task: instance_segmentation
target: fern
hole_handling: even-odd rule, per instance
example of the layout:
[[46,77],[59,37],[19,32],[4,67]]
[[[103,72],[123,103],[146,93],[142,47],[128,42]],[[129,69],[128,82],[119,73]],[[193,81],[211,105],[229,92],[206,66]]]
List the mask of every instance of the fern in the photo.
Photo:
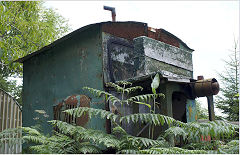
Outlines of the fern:
[[142,92],[143,88],[141,86],[137,86],[128,88],[125,88],[126,84],[124,83],[125,84],[122,83],[120,83],[124,85],[122,86],[124,87],[118,86],[121,84],[117,84],[110,82],[108,83],[106,83],[106,87],[110,87],[114,88],[117,92],[124,93],[126,92],[128,94],[137,90],[141,90]]
[[131,97],[128,99],[127,100],[128,102],[135,101],[140,101],[147,102],[155,97],[156,98],[161,97],[165,98],[165,95],[161,93],[157,94],[150,94],[140,95],[132,97]]
[[170,136],[168,135],[172,135],[176,137],[178,136],[182,136],[184,141],[188,134],[183,128],[173,126],[173,127],[168,128],[165,132],[165,137]]
[[114,83],[116,83],[116,84],[125,86],[130,85],[131,87],[132,83],[128,81],[118,81]]
[[52,123],[53,124],[57,126],[61,132],[68,133],[75,136],[77,140],[81,140],[92,141],[97,144],[102,144],[106,146],[107,147],[111,147],[115,148],[119,146],[120,142],[115,136],[108,134],[104,133],[103,131],[90,129],[86,129],[80,126],[73,126],[71,127],[71,131],[65,131],[67,125],[71,125],[65,122],[54,120],[56,121],[51,121]]
[[217,153],[232,154],[239,154],[239,140],[233,140],[229,142],[225,145],[220,145],[220,146],[217,151]]
[[63,111],[66,112],[68,114],[69,114],[75,117],[80,117],[85,114],[89,114],[88,115],[90,119],[92,116],[98,117],[96,116],[100,116],[100,118],[105,119],[110,119],[114,121],[114,123],[119,116],[114,114],[109,111],[103,110],[104,109],[99,109],[84,107],[77,107],[79,108],[70,109]]
[[189,150],[176,147],[164,148],[160,148],[154,147],[152,148],[138,151],[140,152],[138,153],[145,154],[206,154],[207,152],[208,151],[202,150]]
[[86,143],[81,143],[81,146],[80,144],[79,148],[77,152],[80,152],[85,154],[88,153],[93,154],[97,154],[102,152],[100,148],[88,142],[84,142]]
[[107,92],[91,88],[87,87],[83,87],[83,89],[85,89],[92,93],[92,94],[96,94],[96,97],[100,97],[104,95],[105,95],[105,96],[107,99],[107,101],[111,101],[112,104],[114,104],[118,102],[121,103],[121,100],[116,97],[113,95]]
[[212,138],[219,139],[224,139],[225,137],[230,138],[234,136],[236,134],[235,131],[238,127],[229,123],[222,121],[213,121],[206,123],[200,123],[194,122],[188,123],[184,123],[174,120],[173,125],[174,126],[165,131],[165,137],[169,135],[173,135],[178,136],[176,135],[182,136],[192,142],[199,142],[201,138],[201,136],[211,136]]
[[4,146],[4,142],[5,144],[6,142],[11,149],[14,145],[23,143],[24,142],[21,136],[22,132],[22,129],[20,128],[8,128],[10,129],[6,129],[1,132],[0,133],[0,147]]
[[129,149],[123,149],[119,151],[118,150],[117,154],[138,154],[139,150]]
[[138,114],[133,114],[121,117],[120,120],[120,122],[127,121],[127,123],[130,123],[130,121],[134,123],[138,123],[138,121],[141,121],[143,123],[148,123],[156,125],[162,125],[166,123],[166,124],[171,125],[175,120],[173,118],[163,115],[159,114],[143,113],[136,113]]
[[115,135],[119,135],[123,136],[128,135],[126,131],[119,125],[115,123],[117,126],[112,129],[112,134]]

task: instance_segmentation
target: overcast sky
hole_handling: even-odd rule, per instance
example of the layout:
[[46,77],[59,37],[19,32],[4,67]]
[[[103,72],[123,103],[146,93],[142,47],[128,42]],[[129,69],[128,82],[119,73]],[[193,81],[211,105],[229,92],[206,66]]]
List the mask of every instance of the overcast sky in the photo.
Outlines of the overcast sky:
[[45,6],[57,9],[57,12],[67,19],[73,30],[75,30],[86,25],[111,20],[111,14],[109,11],[103,10],[103,5],[111,6],[116,8],[116,21],[136,21],[148,23],[148,26],[155,28],[162,28],[177,36],[191,48],[195,50],[193,53],[193,58],[194,78],[196,79],[198,75],[202,75],[206,78],[214,77],[218,80],[217,72],[221,72],[225,70],[223,60],[227,59],[230,52],[229,50],[233,50],[234,38],[239,41],[239,1],[130,1],[55,1],[47,1]]

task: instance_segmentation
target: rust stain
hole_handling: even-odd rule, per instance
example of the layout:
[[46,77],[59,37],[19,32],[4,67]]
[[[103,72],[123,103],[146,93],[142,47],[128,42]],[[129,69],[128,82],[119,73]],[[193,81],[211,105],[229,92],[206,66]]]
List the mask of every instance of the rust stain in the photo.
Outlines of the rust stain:
[[196,121],[198,117],[196,113],[195,118]]
[[110,23],[105,23],[102,25],[102,29],[104,33],[105,32],[113,35],[119,37],[127,39],[132,41],[135,38],[141,36],[147,36],[147,24],[139,23],[128,23],[130,22],[125,23],[114,22]]
[[180,46],[180,44],[178,40],[167,33],[162,29],[157,29],[150,27],[146,26],[148,25],[144,23],[138,23],[130,22],[132,23],[126,22],[127,23],[113,22],[111,23],[104,23],[102,26],[102,31],[110,34],[115,36],[127,39],[131,41],[135,38],[141,36],[146,36],[153,39],[166,43],[179,48]]
[[148,37],[152,38],[159,41],[166,43],[179,48],[180,46],[179,42],[176,39],[165,33],[160,29],[156,29],[154,28],[148,27]]
[[[65,100],[61,102],[56,106],[54,108],[54,118],[55,120],[59,120],[60,118],[62,106],[66,106],[66,109],[63,110],[79,107],[90,107],[90,98],[85,95],[71,95],[73,96],[68,96]],[[75,119],[76,124],[80,126],[85,126],[89,120],[88,115],[89,114],[85,114],[80,117],[76,118]],[[65,114],[63,119],[65,119],[61,121],[65,121],[69,123],[70,123],[74,122],[73,117],[67,114]]]
[[189,116],[191,119],[192,111],[192,107],[190,105],[188,109],[189,109]]
[[[80,126],[85,126],[89,120],[88,114],[85,114],[81,116],[82,117],[76,118],[76,124]],[[90,107],[90,98],[84,95],[80,95],[80,107]]]
[[202,97],[206,96],[217,95],[220,89],[218,81],[214,78],[209,78],[211,79],[205,79],[196,81],[194,84],[194,90],[197,97]]
[[78,101],[76,97],[76,95],[72,95],[72,96],[67,97],[64,102],[66,103],[64,104],[75,106],[77,105]]

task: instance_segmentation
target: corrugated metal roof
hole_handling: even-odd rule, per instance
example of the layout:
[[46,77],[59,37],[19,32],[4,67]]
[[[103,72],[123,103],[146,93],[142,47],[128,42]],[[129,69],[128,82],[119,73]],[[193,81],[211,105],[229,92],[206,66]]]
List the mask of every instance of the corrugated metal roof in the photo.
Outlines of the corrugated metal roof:
[[[22,63],[27,60],[34,56],[38,55],[38,54],[48,50],[54,47],[68,39],[77,34],[90,28],[91,27],[98,25],[103,25],[108,26],[110,24],[136,24],[143,25],[147,27],[147,24],[145,23],[132,21],[120,22],[110,22],[111,21],[107,22],[96,23],[88,25],[87,25],[76,30],[61,38],[46,46],[45,46],[39,50],[28,55],[24,57],[18,59],[13,62],[18,62]],[[169,35],[179,41],[185,47],[190,50],[194,51],[194,50],[190,48],[180,39],[174,35],[167,31],[163,29],[161,29],[163,32]],[[147,35],[145,36],[148,36],[147,31],[145,32],[147,33],[142,33]],[[141,34],[140,32],[139,34]]]

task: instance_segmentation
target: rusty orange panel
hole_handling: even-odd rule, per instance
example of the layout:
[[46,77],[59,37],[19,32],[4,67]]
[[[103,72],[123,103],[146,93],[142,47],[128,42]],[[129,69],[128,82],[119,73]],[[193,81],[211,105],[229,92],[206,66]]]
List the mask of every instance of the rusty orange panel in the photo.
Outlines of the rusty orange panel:
[[[59,120],[60,119],[60,115],[62,106],[66,105],[66,109],[64,110],[79,107],[90,107],[90,98],[84,95],[73,95],[68,97],[67,97],[64,101],[59,103],[58,105],[54,107],[54,118],[55,120]],[[85,126],[89,120],[88,115],[89,114],[85,114],[80,117],[76,118],[76,124],[80,126]],[[71,116],[67,114],[65,114],[65,116],[64,120],[69,123],[73,123],[72,122],[74,118]]]
[[118,37],[124,38],[130,40],[132,40],[137,37],[142,36],[147,36],[147,25],[146,23],[132,22],[113,22],[109,23],[103,23],[102,26],[102,31]]
[[162,29],[156,29],[149,27],[148,28],[148,37],[152,38],[156,40],[158,40],[162,42],[166,43],[179,48],[180,46],[178,40],[171,36],[165,33],[164,32]]

